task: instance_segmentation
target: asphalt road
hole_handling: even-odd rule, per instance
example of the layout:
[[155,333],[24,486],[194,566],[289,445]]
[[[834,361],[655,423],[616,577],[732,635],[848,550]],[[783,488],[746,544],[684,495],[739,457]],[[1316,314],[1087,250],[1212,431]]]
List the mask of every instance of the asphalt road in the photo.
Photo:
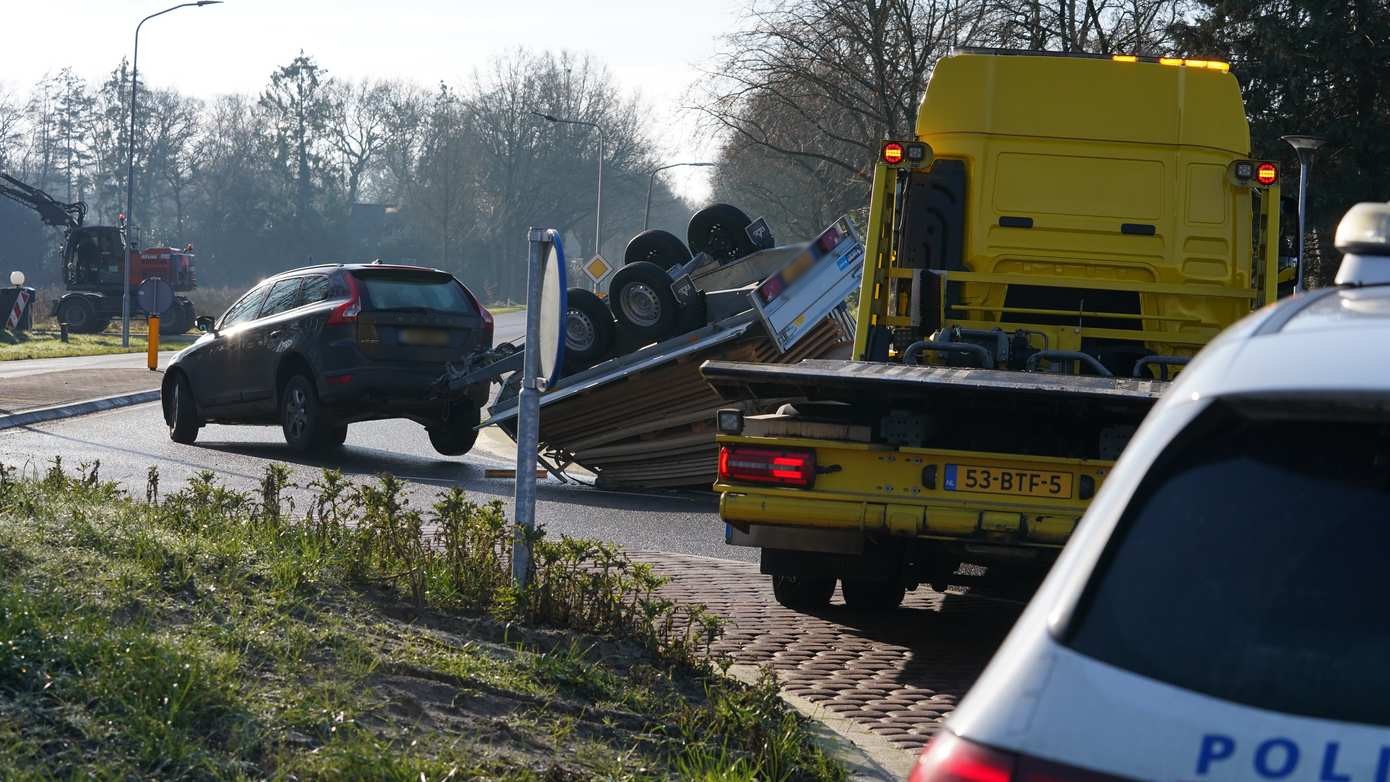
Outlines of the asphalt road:
[[[205,468],[213,471],[224,484],[241,489],[254,490],[267,465],[278,461],[291,466],[294,483],[305,487],[324,467],[336,467],[360,481],[387,471],[409,482],[413,507],[426,510],[437,493],[457,484],[481,502],[500,498],[510,507],[515,483],[509,478],[487,478],[484,470],[516,466],[513,442],[497,428],[485,430],[473,452],[464,457],[441,457],[434,452],[422,427],[406,420],[352,424],[345,449],[322,457],[302,457],[288,450],[277,427],[204,426],[195,445],[180,445],[170,441],[157,403],[0,432],[0,462],[32,471],[42,470],[56,455],[71,467],[100,460],[101,478],[118,481],[136,496],[143,496],[148,467],[158,466],[163,492],[176,488]],[[549,477],[538,485],[537,519],[553,534],[592,537],[616,542],[630,549],[701,555],[729,559],[755,560],[755,551],[723,546],[723,527],[716,515],[717,497],[703,492],[655,493],[605,492],[581,485],[564,485]],[[497,316],[496,341],[519,338],[524,327],[524,312]],[[308,499],[307,489],[294,492],[301,503]]]

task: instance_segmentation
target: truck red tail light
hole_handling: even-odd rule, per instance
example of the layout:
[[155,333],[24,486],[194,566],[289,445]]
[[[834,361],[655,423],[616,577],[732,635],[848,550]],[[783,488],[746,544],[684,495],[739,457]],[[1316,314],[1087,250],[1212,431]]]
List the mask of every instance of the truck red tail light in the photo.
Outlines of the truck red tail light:
[[327,322],[328,325],[342,325],[355,323],[361,311],[361,300],[359,286],[351,274],[343,274],[348,290],[348,297],[345,301],[330,312]]
[[1257,164],[1255,176],[1260,185],[1270,186],[1276,183],[1278,179],[1278,170],[1276,165],[1268,162]]
[[882,145],[881,154],[881,158],[884,163],[891,165],[897,165],[902,162],[905,156],[904,146],[896,142],[888,142]]
[[810,488],[814,483],[816,472],[815,451],[803,449],[777,449],[737,445],[725,445],[720,448],[718,464],[718,473],[720,481],[769,484],[802,488]]
[[1039,759],[996,750],[965,740],[946,730],[942,730],[928,744],[909,777],[909,782],[1123,782],[1122,778]]

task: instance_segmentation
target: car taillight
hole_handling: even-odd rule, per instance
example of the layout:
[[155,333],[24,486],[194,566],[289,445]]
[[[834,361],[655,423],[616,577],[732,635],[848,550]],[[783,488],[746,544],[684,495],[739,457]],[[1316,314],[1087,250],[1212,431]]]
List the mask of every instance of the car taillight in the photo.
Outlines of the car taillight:
[[725,445],[720,448],[718,464],[718,474],[721,481],[760,483],[807,488],[813,485],[816,472],[815,451],[799,449],[775,449],[749,446]]
[[361,304],[360,291],[357,283],[351,274],[345,274],[343,278],[347,284],[349,292],[348,299],[332,310],[327,321],[327,325],[343,325],[355,322],[361,311]]
[[479,305],[478,309],[482,318],[482,334],[481,347],[490,349],[493,345],[494,333],[494,320],[489,310]]
[[927,745],[909,777],[909,782],[1124,782],[1123,778],[1053,762],[989,748],[961,738],[947,730],[941,730]]

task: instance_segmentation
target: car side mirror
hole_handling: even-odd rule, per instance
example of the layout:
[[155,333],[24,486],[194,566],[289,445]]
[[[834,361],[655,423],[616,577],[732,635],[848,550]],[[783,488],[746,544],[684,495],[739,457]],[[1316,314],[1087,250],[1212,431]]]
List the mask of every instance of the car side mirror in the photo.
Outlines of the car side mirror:
[[210,316],[200,316],[195,319],[196,328],[203,333],[212,333],[216,331],[215,326],[215,320]]

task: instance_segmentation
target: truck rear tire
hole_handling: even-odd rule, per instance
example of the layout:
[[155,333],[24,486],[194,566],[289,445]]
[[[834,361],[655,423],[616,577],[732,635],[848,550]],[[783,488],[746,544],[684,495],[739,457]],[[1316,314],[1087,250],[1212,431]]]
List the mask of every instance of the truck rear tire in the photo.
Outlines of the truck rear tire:
[[800,576],[791,576],[773,575],[772,580],[774,596],[778,603],[784,607],[799,611],[817,610],[827,606],[834,591],[835,578],[815,578]]
[[704,252],[722,263],[729,263],[757,250],[744,231],[752,221],[743,211],[731,205],[719,203],[708,206],[695,213],[689,222],[687,232],[688,246],[693,254]]
[[861,611],[886,611],[895,609],[900,606],[905,596],[905,587],[896,582],[859,580],[855,579],[842,579],[841,584],[843,597],[848,608]]
[[572,288],[567,293],[568,311],[566,315],[566,335],[564,353],[565,368],[569,372],[581,371],[605,359],[612,349],[616,334],[614,321],[607,305],[592,292],[578,288]]
[[653,229],[644,231],[633,238],[627,245],[624,255],[624,265],[640,261],[652,262],[665,268],[678,264],[684,264],[692,258],[692,254],[683,241],[675,235],[663,230]]
[[99,317],[92,302],[85,297],[79,296],[74,296],[62,302],[59,307],[58,316],[59,321],[68,324],[69,331],[76,333],[95,333],[101,330],[108,321]]
[[609,289],[608,306],[618,324],[636,340],[638,345],[661,341],[675,334],[678,305],[670,286],[672,281],[664,269],[651,262],[639,261],[625,266],[614,275]]

